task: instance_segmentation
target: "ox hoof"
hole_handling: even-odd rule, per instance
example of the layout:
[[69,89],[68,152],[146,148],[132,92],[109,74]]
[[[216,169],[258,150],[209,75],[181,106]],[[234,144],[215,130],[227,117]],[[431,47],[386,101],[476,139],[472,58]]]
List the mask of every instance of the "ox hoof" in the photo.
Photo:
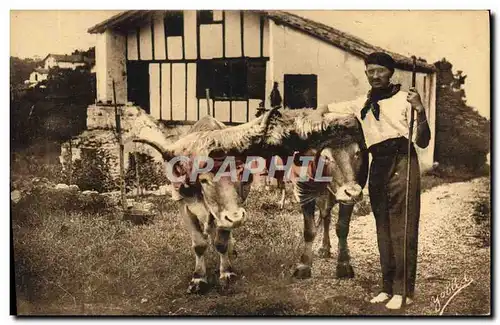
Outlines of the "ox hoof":
[[219,283],[222,288],[226,288],[227,287],[236,280],[237,276],[234,272],[222,272],[219,278]]
[[311,271],[311,267],[307,265],[302,264],[298,266],[297,266],[293,274],[294,277],[299,279],[303,279],[310,278],[312,273]]
[[350,264],[346,263],[338,263],[336,269],[336,274],[337,278],[354,278],[354,272],[353,268]]
[[192,294],[202,294],[208,291],[209,287],[209,286],[208,282],[204,279],[198,278],[193,278],[191,281],[187,290],[187,293]]
[[322,247],[318,250],[318,256],[321,258],[329,258],[331,257],[331,253],[329,249]]

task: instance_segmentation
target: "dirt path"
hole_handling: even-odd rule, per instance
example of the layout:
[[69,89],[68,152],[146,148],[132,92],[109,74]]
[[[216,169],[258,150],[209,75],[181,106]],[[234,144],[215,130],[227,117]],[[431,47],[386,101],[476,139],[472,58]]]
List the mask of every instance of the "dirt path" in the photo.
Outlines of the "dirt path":
[[[480,241],[476,238],[480,230],[474,216],[479,202],[486,202],[489,206],[489,178],[480,178],[467,182],[447,184],[436,187],[422,194],[422,203],[416,293],[415,303],[407,308],[406,314],[430,315],[439,314],[448,300],[459,287],[473,281],[453,298],[445,308],[444,314],[485,314],[490,312],[490,247],[480,247]],[[377,248],[375,222],[372,214],[352,220],[349,241],[352,262],[356,275],[354,279],[346,280],[337,280],[332,278],[336,259],[315,259],[313,267],[313,278],[296,285],[295,292],[307,296],[312,306],[317,306],[317,312],[332,314],[390,314],[383,306],[372,305],[368,302],[371,293],[380,289],[372,283],[379,283],[379,254]],[[334,232],[331,233],[332,247],[336,247],[337,240]],[[316,238],[315,251],[319,248],[322,238]],[[455,290],[447,289],[455,280]]]

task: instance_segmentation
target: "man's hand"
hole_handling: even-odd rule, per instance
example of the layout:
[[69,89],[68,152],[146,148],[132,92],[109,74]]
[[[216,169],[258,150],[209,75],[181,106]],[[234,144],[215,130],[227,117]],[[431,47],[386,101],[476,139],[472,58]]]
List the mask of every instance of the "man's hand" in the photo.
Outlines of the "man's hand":
[[425,111],[425,109],[423,106],[420,95],[416,89],[417,88],[411,87],[413,88],[410,88],[408,93],[407,100],[415,110],[419,113],[423,111]]
[[416,119],[417,125],[415,143],[421,148],[425,148],[429,145],[431,135],[429,125],[426,119],[425,109],[422,103],[420,95],[416,89],[414,87],[410,88],[408,93],[407,100],[411,105],[413,109],[417,111],[417,115]]

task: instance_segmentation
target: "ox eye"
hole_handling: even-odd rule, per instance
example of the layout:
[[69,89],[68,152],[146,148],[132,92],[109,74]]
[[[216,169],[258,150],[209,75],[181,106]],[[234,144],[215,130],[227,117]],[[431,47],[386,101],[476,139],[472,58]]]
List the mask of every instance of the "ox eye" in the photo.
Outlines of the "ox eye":
[[208,184],[208,180],[203,178],[204,179],[200,179],[200,183],[203,184]]

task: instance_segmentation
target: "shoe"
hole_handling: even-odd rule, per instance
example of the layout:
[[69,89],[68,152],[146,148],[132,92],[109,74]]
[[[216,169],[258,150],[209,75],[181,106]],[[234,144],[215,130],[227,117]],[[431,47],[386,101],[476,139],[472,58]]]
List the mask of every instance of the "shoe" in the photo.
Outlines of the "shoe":
[[382,292],[370,300],[370,303],[379,303],[384,302],[390,299],[392,297],[389,294],[385,292]]
[[[394,295],[389,302],[385,305],[387,307],[386,308],[394,310],[400,309],[402,306],[403,299],[402,295]],[[413,303],[413,301],[411,298],[407,297],[406,300],[406,304],[407,306]]]

